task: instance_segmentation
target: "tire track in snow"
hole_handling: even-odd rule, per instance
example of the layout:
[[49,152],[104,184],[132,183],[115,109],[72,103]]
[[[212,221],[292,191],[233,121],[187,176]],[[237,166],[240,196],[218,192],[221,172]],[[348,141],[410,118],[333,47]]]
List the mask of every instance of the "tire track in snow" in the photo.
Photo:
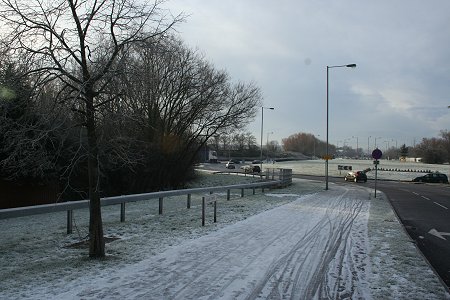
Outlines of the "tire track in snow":
[[[356,224],[361,212],[368,209],[368,202],[361,199],[361,191],[336,186],[329,191],[303,197],[296,201],[252,217],[206,236],[185,243],[149,259],[136,270],[124,272],[108,280],[109,288],[98,289],[94,287],[78,294],[87,299],[101,298],[170,299],[230,299],[254,299],[258,298],[275,299],[340,299],[361,297],[356,286],[365,280],[360,274],[361,262],[352,260],[351,250],[355,245],[364,248],[364,239],[359,246],[354,240],[355,225],[366,226],[366,220]],[[364,237],[364,229],[360,236]]]
[[[339,280],[342,276],[342,266],[347,253],[347,244],[351,229],[363,207],[364,201],[356,199],[348,199],[349,190],[345,189],[343,193],[329,198],[329,205],[323,218],[283,257],[270,267],[265,276],[258,286],[246,299],[254,299],[264,294],[270,299],[296,299],[300,298],[309,299],[340,299],[340,294],[345,298],[352,298],[355,289],[352,280],[350,286],[346,288],[347,281]],[[329,271],[329,265],[332,260],[337,260],[340,270],[336,279],[333,283],[327,275]],[[341,256],[337,251],[342,248]],[[351,271],[355,270],[354,266],[350,266]]]

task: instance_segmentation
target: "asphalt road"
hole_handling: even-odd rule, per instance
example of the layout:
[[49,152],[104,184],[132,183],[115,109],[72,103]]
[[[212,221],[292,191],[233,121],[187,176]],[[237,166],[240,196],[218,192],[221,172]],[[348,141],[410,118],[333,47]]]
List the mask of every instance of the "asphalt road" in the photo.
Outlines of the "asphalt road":
[[[450,288],[450,184],[433,184],[391,181],[385,181],[379,180],[377,183],[377,190],[385,193],[389,199],[397,215],[411,238],[417,245],[420,250],[445,284]],[[333,177],[329,177],[329,182],[347,185],[356,183],[350,182],[345,182],[343,178]],[[325,185],[324,176],[293,175],[296,177],[315,180],[323,180]],[[370,180],[366,183],[357,183],[375,188],[374,180]],[[226,171],[222,166],[221,171]],[[241,171],[238,169],[229,171]],[[219,169],[220,165],[214,168]]]
[[[391,181],[383,181],[381,180],[377,182],[377,190],[382,192],[387,195],[395,211],[407,232],[445,284],[450,288],[450,184],[434,184]],[[341,178],[330,178],[330,182],[346,184],[356,184],[346,182]],[[369,181],[366,183],[358,183],[375,188],[374,181]]]
[[414,240],[418,247],[448,287],[450,287],[450,246],[450,186],[447,184],[424,184],[397,182],[380,181],[378,184],[379,190],[383,191],[388,197],[393,207],[411,238]]

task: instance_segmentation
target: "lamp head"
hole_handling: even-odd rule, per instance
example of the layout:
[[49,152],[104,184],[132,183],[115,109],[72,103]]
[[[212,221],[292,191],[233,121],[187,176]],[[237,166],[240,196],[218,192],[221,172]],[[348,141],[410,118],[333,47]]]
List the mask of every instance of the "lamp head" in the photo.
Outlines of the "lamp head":
[[346,67],[353,68],[357,67],[356,66],[356,64],[349,64],[347,65],[346,66]]

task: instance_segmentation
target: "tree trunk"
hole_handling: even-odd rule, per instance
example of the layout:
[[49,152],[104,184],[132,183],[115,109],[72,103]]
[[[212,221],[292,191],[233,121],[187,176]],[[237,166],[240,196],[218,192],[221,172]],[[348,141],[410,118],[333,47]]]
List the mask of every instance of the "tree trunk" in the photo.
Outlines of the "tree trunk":
[[89,150],[88,161],[89,190],[90,206],[89,240],[89,257],[94,258],[100,258],[105,257],[105,245],[102,222],[101,209],[99,190],[99,169],[97,140],[94,109],[93,105],[93,101],[88,101],[87,108],[86,129],[87,127],[88,143]]

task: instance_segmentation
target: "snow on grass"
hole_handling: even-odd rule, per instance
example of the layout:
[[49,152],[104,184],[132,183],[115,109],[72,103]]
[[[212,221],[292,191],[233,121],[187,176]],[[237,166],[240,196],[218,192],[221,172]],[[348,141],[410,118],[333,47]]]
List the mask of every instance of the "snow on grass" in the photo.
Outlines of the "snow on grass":
[[372,198],[368,228],[370,239],[370,250],[369,255],[371,259],[372,271],[371,281],[372,289],[371,291],[374,299],[450,299],[449,294],[445,291],[444,287],[420,253],[401,225],[392,209],[390,204],[383,193],[377,194],[377,198]]
[[[74,210],[74,234],[66,235],[66,212],[32,216],[13,219],[0,220],[0,258],[0,294],[9,296],[5,298],[33,298],[32,293],[39,291],[44,294],[49,291],[63,290],[66,283],[81,276],[94,276],[104,270],[113,270],[141,260],[149,256],[160,253],[169,247],[178,244],[187,239],[193,239],[274,207],[293,201],[301,194],[316,192],[319,186],[313,183],[304,183],[301,188],[293,187],[270,191],[271,194],[292,194],[283,198],[267,196],[257,190],[254,196],[250,190],[246,190],[247,197],[240,198],[240,190],[232,190],[230,202],[226,200],[226,193],[218,194],[218,222],[213,224],[212,207],[209,203],[207,210],[207,223],[205,227],[201,227],[201,197],[206,195],[192,195],[191,209],[186,209],[186,196],[164,198],[164,215],[158,215],[158,199],[126,204],[126,222],[120,222],[120,206],[109,206],[102,208],[105,236],[118,239],[106,244],[107,258],[101,261],[89,260],[87,244],[72,246],[88,238],[88,210]],[[200,187],[244,183],[258,181],[259,177],[224,175],[203,175],[198,180],[189,185]]]
[[[74,212],[75,227],[74,234],[66,235],[66,213],[56,213],[14,219],[0,220],[0,294],[2,299],[45,299],[64,295],[68,299],[89,298],[93,295],[104,295],[104,289],[118,280],[114,276],[125,270],[134,273],[149,267],[145,263],[155,257],[170,258],[179,249],[178,245],[195,245],[200,238],[204,239],[216,232],[230,228],[230,224],[238,224],[251,217],[290,203],[301,214],[311,216],[310,223],[302,223],[302,227],[314,227],[314,213],[326,209],[319,203],[314,204],[314,199],[323,199],[323,182],[295,180],[293,185],[283,189],[269,190],[264,194],[259,189],[254,196],[248,189],[244,198],[240,198],[240,191],[233,191],[231,200],[227,202],[225,193],[217,194],[218,204],[218,223],[212,223],[212,205],[207,206],[207,223],[204,228],[201,224],[201,195],[192,195],[191,209],[186,209],[186,196],[164,198],[164,215],[158,215],[158,199],[126,204],[126,222],[120,222],[120,206],[103,207],[104,234],[112,240],[106,245],[107,257],[103,260],[92,260],[87,258],[88,250],[86,244],[76,244],[86,239],[88,232],[88,210],[78,210]],[[340,246],[350,250],[350,256],[342,256],[341,262],[332,259],[329,281],[330,287],[335,280],[360,280],[362,284],[357,294],[364,298],[381,299],[450,299],[448,294],[436,276],[410,241],[383,194],[376,199],[369,197],[373,191],[367,189],[365,202],[355,222],[348,243]],[[227,185],[255,181],[259,178],[227,175],[201,175],[198,181],[191,183],[189,187],[202,186]],[[84,290],[77,297],[63,293],[67,290]],[[133,284],[124,288],[133,294]],[[297,199],[309,199],[311,205]],[[331,209],[330,213],[339,215],[339,211]],[[355,265],[356,269],[345,269],[350,265]],[[315,194],[322,196],[306,197]]]

